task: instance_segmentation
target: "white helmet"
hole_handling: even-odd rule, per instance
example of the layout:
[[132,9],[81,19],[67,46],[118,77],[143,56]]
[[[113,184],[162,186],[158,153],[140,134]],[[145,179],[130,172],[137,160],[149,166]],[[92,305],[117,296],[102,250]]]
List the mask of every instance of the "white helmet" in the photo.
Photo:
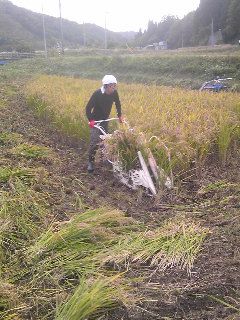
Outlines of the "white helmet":
[[103,85],[112,84],[112,83],[117,84],[117,82],[116,78],[112,75],[105,75],[102,80]]

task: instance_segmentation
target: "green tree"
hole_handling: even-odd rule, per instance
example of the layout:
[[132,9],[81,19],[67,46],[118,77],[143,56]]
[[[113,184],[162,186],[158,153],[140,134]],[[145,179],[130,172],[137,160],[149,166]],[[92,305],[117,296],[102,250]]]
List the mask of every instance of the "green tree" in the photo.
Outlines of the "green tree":
[[240,39],[240,1],[238,0],[232,0],[228,8],[226,24],[225,32],[226,38],[227,41],[232,42],[238,39]]

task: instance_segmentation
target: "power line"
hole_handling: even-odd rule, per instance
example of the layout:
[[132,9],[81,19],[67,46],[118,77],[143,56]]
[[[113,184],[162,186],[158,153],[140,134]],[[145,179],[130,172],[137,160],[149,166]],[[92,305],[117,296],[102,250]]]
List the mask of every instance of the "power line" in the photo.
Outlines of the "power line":
[[64,54],[64,50],[63,39],[63,32],[62,21],[61,6],[61,0],[59,0],[59,9],[60,21],[60,25],[61,39],[61,48],[62,54]]
[[45,22],[45,17],[43,11],[43,4],[42,6],[42,18],[43,30],[44,46],[45,58],[47,58],[47,50],[46,37]]
[[107,48],[107,36],[106,21],[106,16],[108,12],[105,12],[105,21],[104,36],[104,45],[105,51]]

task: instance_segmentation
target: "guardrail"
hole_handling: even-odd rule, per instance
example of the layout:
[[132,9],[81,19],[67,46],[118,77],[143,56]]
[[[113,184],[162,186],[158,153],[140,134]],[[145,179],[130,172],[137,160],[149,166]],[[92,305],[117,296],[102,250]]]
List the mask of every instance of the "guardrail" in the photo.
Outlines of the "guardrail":
[[42,52],[0,52],[0,59],[3,60],[14,60],[26,58],[32,58],[38,56],[42,56],[45,54]]

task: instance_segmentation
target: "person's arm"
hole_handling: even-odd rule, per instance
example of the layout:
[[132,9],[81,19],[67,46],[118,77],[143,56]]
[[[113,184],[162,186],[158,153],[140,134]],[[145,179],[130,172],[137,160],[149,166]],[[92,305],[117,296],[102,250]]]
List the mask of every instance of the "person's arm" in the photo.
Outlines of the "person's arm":
[[93,120],[92,112],[95,106],[96,102],[96,100],[95,96],[96,96],[95,92],[94,92],[88,102],[86,106],[86,115],[89,121]]
[[122,115],[121,104],[118,93],[119,92],[115,91],[115,99],[114,99],[116,107],[118,117],[120,118]]

